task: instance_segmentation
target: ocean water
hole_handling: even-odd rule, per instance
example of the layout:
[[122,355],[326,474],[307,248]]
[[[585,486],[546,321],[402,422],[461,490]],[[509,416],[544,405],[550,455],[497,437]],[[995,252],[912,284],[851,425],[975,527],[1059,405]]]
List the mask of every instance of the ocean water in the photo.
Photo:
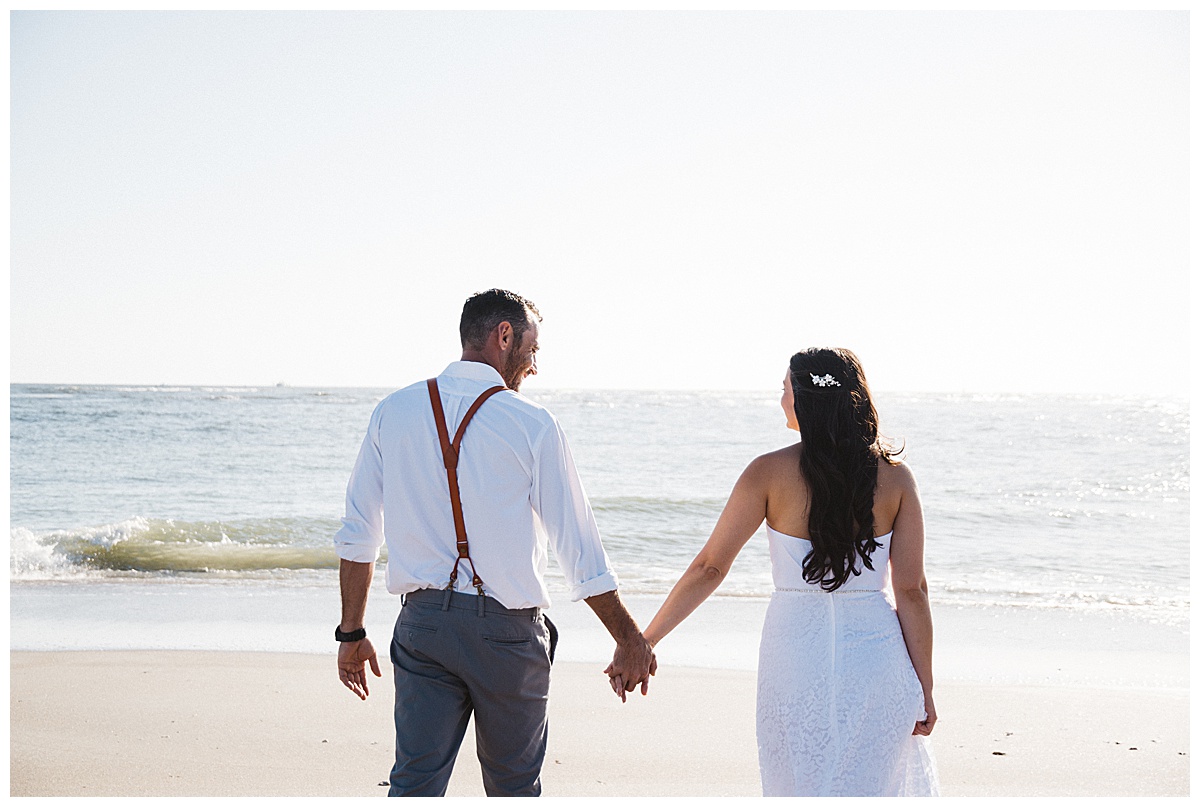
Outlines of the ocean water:
[[[72,622],[79,636],[57,644],[88,643],[87,614],[119,602],[123,614],[193,612],[223,601],[318,603],[325,624],[336,611],[336,558],[330,541],[341,516],[345,484],[372,409],[390,389],[13,385],[10,390],[10,568],[13,644],[36,646],[49,609],[57,623]],[[927,526],[927,570],[934,609],[1004,609],[1034,620],[1040,615],[1101,616],[1187,631],[1190,601],[1189,560],[1190,430],[1188,400],[1092,396],[876,394],[884,432],[902,441],[921,488]],[[785,427],[776,392],[670,392],[541,390],[530,381],[525,394],[548,407],[564,425],[624,595],[647,604],[659,602],[707,538],[734,482],[750,458],[796,439]],[[716,598],[758,609],[772,589],[765,536],[761,530],[742,552]],[[549,584],[557,604],[565,599],[561,576],[552,567]]]
[[[337,559],[330,543],[342,511],[344,487],[373,407],[391,390],[185,387],[81,387],[16,384],[10,390],[10,645],[13,650],[92,650],[142,648],[332,653],[331,628],[338,615]],[[1187,687],[1189,678],[1189,425],[1187,400],[1092,396],[877,394],[885,433],[901,440],[922,488],[926,525],[926,558],[935,623],[935,666],[941,679],[1042,685]],[[794,441],[778,406],[778,393],[704,393],[538,389],[531,381],[526,394],[552,410],[564,425],[630,611],[644,625],[706,539],[741,469],[755,456]],[[766,538],[761,530],[743,550],[724,586],[658,648],[661,664],[753,669],[771,582]],[[562,578],[551,565],[552,614],[563,633],[558,658],[605,665],[613,643],[583,603],[568,603]],[[367,628],[375,636],[388,634],[399,604],[385,592],[379,574],[367,607]]]

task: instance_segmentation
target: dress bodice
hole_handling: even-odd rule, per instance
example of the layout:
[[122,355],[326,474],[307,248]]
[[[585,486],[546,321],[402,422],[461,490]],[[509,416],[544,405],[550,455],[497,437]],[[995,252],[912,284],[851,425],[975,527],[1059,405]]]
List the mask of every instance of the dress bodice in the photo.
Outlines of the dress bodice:
[[[810,541],[776,531],[767,524],[773,581],[776,589],[783,590],[822,592],[821,588],[804,580],[802,567],[804,559],[812,548]],[[873,569],[865,569],[858,557],[856,567],[862,573],[849,578],[844,585],[833,592],[852,591],[875,591],[884,589],[888,583],[888,562],[892,532],[874,539],[881,545],[871,555]]]

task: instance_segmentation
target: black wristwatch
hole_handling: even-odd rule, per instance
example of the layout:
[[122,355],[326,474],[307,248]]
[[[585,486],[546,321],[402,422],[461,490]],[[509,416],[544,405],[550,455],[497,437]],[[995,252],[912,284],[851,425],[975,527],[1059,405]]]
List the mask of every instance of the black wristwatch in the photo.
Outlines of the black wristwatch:
[[335,640],[339,642],[356,642],[366,638],[365,626],[349,632],[343,632],[340,628],[340,624],[335,627]]

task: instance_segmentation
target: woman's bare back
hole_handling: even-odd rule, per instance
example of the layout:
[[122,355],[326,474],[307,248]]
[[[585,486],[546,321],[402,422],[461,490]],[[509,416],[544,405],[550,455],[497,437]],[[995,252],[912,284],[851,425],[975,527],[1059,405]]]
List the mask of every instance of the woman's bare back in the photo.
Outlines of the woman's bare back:
[[[802,539],[809,539],[808,525],[810,490],[801,473],[799,463],[803,444],[799,442],[785,448],[761,456],[754,462],[760,465],[761,474],[757,475],[762,480],[766,490],[766,521],[776,531]],[[901,471],[902,465],[894,466],[880,460],[873,508],[875,533],[877,537],[891,532],[901,502],[905,473]]]

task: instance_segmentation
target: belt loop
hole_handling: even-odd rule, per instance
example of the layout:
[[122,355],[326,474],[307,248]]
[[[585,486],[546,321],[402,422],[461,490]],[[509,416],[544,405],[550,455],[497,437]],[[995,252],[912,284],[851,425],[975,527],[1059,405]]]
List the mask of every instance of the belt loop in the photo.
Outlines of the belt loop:
[[445,595],[443,601],[441,611],[448,611],[450,606],[451,598],[453,592],[452,588],[445,588]]
[[485,597],[482,595],[478,595],[478,616],[481,617],[485,616]]
[[402,607],[406,605],[407,598],[407,594],[402,594],[400,598],[401,603]]

